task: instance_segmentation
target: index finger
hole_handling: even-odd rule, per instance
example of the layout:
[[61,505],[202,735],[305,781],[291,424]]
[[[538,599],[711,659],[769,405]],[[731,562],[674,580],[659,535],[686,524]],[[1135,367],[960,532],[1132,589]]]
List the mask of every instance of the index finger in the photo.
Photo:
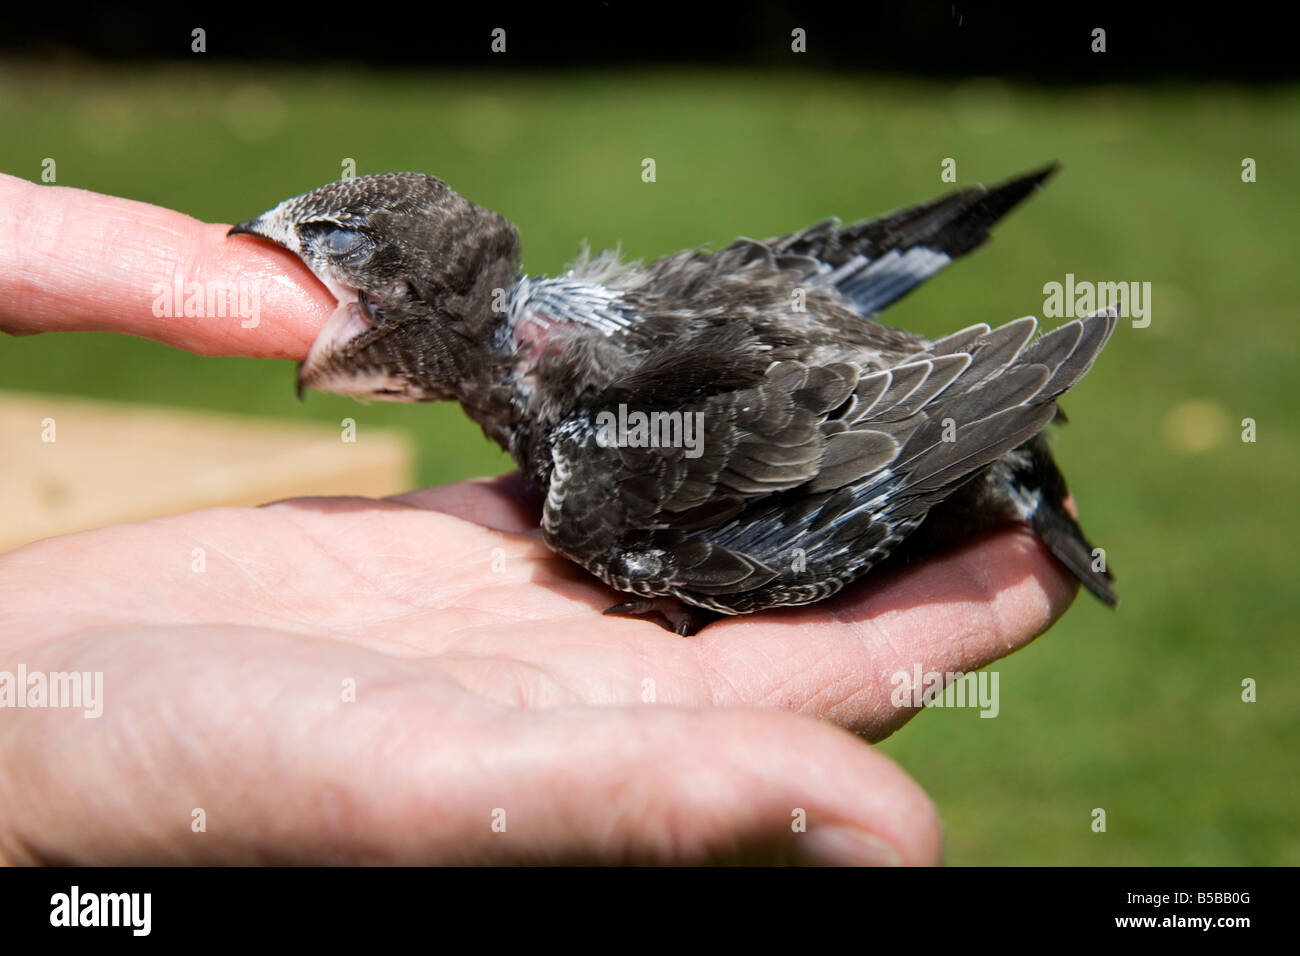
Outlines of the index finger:
[[37,185],[0,173],[0,207],[9,213],[0,222],[0,330],[18,334],[45,331],[112,331],[145,337],[201,354],[301,359],[336,305],[332,297],[293,253],[249,237],[226,235],[229,226],[207,223],[162,207],[73,188]]

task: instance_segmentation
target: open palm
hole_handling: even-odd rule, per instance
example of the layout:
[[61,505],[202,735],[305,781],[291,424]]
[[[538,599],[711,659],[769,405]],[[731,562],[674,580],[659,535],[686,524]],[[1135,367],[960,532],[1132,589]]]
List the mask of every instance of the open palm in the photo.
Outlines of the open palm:
[[[878,739],[912,715],[889,700],[899,670],[970,671],[1027,642],[1067,606],[1074,590],[1028,532],[1008,531],[974,547],[861,586],[815,607],[717,622],[689,640],[648,623],[600,614],[618,595],[542,546],[517,481],[497,480],[432,489],[392,500],[298,499],[259,509],[217,509],[42,541],[0,558],[0,659],[42,672],[103,672],[103,717],[87,720],[76,710],[15,709],[0,724],[0,805],[7,806],[0,846],[14,858],[65,861],[226,860],[352,861],[817,859],[931,861],[939,851],[934,812],[922,794],[894,765],[842,732],[776,710],[823,718]],[[791,830],[800,809],[807,813],[808,833]]]

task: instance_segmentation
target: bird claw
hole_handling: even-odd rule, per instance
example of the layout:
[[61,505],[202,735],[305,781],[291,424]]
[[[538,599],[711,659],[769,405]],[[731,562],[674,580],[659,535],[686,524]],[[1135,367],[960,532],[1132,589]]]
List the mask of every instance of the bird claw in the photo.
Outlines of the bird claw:
[[608,607],[602,613],[606,615],[647,617],[667,630],[684,637],[693,636],[717,617],[708,612],[685,604],[673,597],[637,598]]

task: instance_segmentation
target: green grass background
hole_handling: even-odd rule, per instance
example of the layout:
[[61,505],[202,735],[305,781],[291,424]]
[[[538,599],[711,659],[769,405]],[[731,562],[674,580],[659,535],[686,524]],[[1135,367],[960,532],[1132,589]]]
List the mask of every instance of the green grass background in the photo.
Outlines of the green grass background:
[[[37,180],[42,157],[57,158],[58,182],[173,207],[206,220],[234,222],[338,176],[344,156],[355,158],[360,173],[408,169],[432,172],[519,225],[529,273],[560,270],[583,239],[639,257],[791,230],[830,215],[857,219],[941,193],[940,161],[956,158],[959,184],[993,181],[1056,158],[1064,173],[999,229],[993,243],[887,313],[890,322],[933,335],[1043,311],[1042,285],[1072,272],[1080,279],[1152,281],[1153,323],[1141,331],[1123,323],[1096,368],[1066,401],[1073,422],[1055,440],[1090,534],[1107,547],[1124,603],[1112,613],[1085,595],[1047,637],[1001,663],[1001,716],[991,721],[960,710],[928,711],[882,746],[933,794],[946,821],[949,860],[977,864],[1299,864],[1296,547],[1297,176],[1300,172],[1300,90],[1170,86],[1046,89],[980,81],[935,83],[808,74],[657,72],[546,75],[371,73],[342,68],[281,72],[200,66],[117,70],[37,64],[0,64],[0,170]],[[138,339],[86,334],[0,339],[0,386],[290,418],[402,427],[416,436],[422,484],[503,471],[510,463],[454,406],[363,406],[329,395],[295,401],[290,363],[196,357]],[[1258,183],[1240,181],[1242,158],[1258,161]],[[1258,421],[1258,442],[1240,441],[1242,418]],[[657,183],[640,181],[642,158],[657,160]],[[1258,681],[1258,703],[1241,702],[1241,681]],[[1107,810],[1107,833],[1090,831],[1092,809]]]

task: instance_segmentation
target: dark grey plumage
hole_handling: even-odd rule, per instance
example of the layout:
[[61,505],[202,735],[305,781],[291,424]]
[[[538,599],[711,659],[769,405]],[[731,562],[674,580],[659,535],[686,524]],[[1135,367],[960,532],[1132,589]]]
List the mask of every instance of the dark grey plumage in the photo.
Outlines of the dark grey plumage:
[[[1117,603],[1109,572],[1093,569],[1093,549],[1064,507],[1067,489],[1039,432],[1057,415],[1055,400],[1085,374],[1116,326],[1113,311],[1070,322],[1036,339],[1033,317],[992,328],[981,323],[935,341],[880,324],[872,316],[987,239],[989,227],[1051,175],[1051,166],[989,190],[975,186],[887,216],[845,227],[835,220],[762,242],[742,238],[719,252],[685,251],[641,267],[608,254],[580,260],[564,277],[519,277],[517,234],[506,220],[465,200],[434,177],[407,173],[365,177],[322,186],[232,230],[271,238],[298,253],[341,303],[300,369],[300,386],[376,398],[459,401],[546,494],[542,523],[547,544],[635,598],[619,610],[644,611],[666,596],[724,615],[821,600],[891,556],[899,560],[974,536],[1006,519],[1028,521],[1061,562],[1107,604]],[[610,440],[606,424],[618,409],[700,423],[700,444],[660,447]]]

